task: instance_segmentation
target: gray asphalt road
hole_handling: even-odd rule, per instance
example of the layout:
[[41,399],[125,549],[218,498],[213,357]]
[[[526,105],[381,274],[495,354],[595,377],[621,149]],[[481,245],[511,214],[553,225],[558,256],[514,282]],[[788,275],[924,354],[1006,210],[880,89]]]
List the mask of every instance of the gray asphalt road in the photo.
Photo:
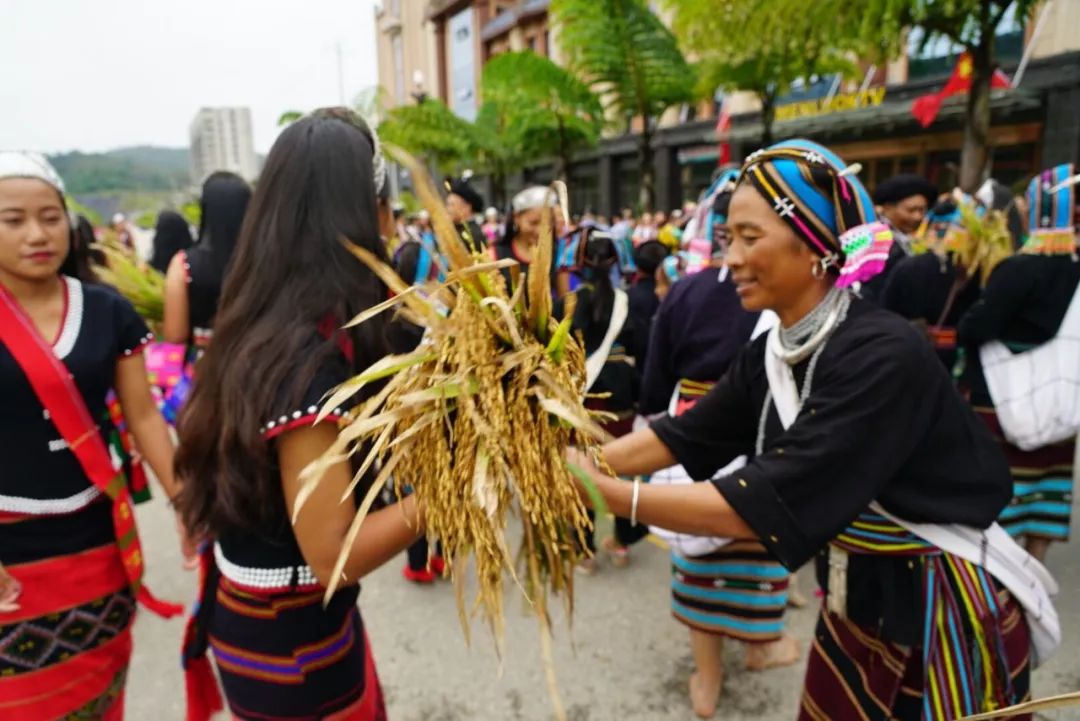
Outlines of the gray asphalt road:
[[[517,600],[508,603],[506,640],[501,665],[487,630],[476,624],[471,649],[465,646],[449,583],[422,588],[405,582],[400,573],[403,557],[372,574],[364,583],[361,603],[393,721],[542,721],[553,717],[540,660],[537,624]],[[573,630],[568,629],[561,611],[556,612],[556,660],[561,697],[571,721],[688,721],[693,718],[686,699],[686,681],[692,669],[685,629],[669,617],[667,552],[647,542],[635,547],[632,566],[622,571],[605,564],[596,576],[579,579]],[[128,718],[137,721],[182,721],[183,688],[177,653],[183,624],[178,621],[165,622],[143,613],[136,625],[136,651],[128,691]],[[788,721],[795,717],[803,665],[758,674],[740,670],[741,648],[730,643],[727,651],[729,672],[717,718],[727,721]],[[1052,549],[1049,564],[1063,587],[1058,602],[1067,639],[1062,651],[1034,676],[1035,693],[1040,696],[1080,689],[1080,660],[1072,643],[1080,629],[1080,567],[1076,560],[1080,541]],[[191,599],[195,579],[181,571],[172,522],[162,504],[156,501],[139,510],[153,590],[170,599]],[[789,613],[790,626],[805,645],[812,631],[814,611],[805,609]],[[1079,711],[1047,715],[1048,719],[1077,719]],[[813,585],[804,568],[802,586],[808,591]]]

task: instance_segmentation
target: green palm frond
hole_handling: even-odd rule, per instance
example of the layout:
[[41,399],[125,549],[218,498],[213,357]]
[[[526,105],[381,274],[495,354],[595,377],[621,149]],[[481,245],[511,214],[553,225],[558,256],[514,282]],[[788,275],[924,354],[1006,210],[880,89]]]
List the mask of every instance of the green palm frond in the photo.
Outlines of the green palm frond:
[[570,68],[583,80],[594,88],[623,116],[657,116],[672,105],[693,100],[695,84],[693,69],[686,61],[671,30],[657,17],[643,0],[553,0],[551,9]]
[[563,152],[569,154],[576,150],[594,146],[600,137],[603,121],[603,112],[599,99],[585,83],[547,58],[525,51],[499,55],[485,65],[481,86],[486,102],[505,110],[505,132],[527,157],[540,158]]

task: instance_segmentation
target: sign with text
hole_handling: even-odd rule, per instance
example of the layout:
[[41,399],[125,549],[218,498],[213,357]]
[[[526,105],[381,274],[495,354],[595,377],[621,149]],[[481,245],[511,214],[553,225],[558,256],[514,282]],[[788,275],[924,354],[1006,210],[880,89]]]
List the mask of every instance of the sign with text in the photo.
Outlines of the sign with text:
[[775,121],[783,121],[806,117],[812,117],[832,113],[859,109],[869,107],[876,107],[882,104],[886,93],[886,88],[882,86],[853,93],[838,94],[830,98],[823,98],[792,103],[776,107]]

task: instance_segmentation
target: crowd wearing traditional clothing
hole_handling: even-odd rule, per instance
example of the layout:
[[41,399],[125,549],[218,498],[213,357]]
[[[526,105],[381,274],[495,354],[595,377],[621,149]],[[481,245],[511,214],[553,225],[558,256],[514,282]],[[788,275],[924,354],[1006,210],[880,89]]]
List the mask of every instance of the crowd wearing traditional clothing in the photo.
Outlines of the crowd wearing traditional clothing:
[[[1019,196],[991,179],[971,195],[905,174],[866,189],[857,168],[818,143],[791,139],[751,153],[742,165],[718,168],[710,187],[680,208],[600,217],[570,208],[566,193],[541,184],[518,189],[499,211],[468,173],[443,181],[446,214],[468,251],[499,266],[507,282],[533,272],[546,228],[552,233],[552,306],[584,347],[587,402],[611,438],[597,457],[568,453],[591,480],[580,491],[590,504],[601,498],[615,518],[612,537],[583,536],[582,576],[632,563],[635,545],[650,533],[671,551],[671,613],[686,629],[695,669],[687,685],[689,705],[701,719],[724,713],[725,639],[744,647],[745,667],[763,672],[808,658],[798,719],[947,721],[1029,700],[1032,674],[1063,642],[1051,575],[1042,564],[1052,543],[1068,541],[1080,410],[1080,271],[1076,167],[1067,164],[1039,172]],[[322,409],[327,396],[387,354],[409,354],[425,340],[406,315],[347,321],[387,300],[389,288],[348,246],[389,265],[420,293],[449,275],[428,210],[410,211],[391,197],[377,133],[350,110],[314,111],[280,133],[255,189],[232,173],[214,173],[201,187],[201,222],[195,233],[177,212],[160,213],[149,265],[164,275],[164,315],[153,333],[128,300],[94,276],[89,223],[69,214],[63,181],[42,155],[0,152],[0,440],[8,462],[0,480],[0,719],[121,719],[137,608],[168,617],[182,611],[149,591],[131,504],[148,497],[144,461],[176,513],[179,543],[200,581],[185,633],[182,654],[189,721],[206,721],[225,707],[237,719],[381,720],[389,716],[358,601],[362,577],[403,554],[407,582],[434,585],[444,573],[439,539],[425,536],[423,509],[413,495],[380,499],[357,530],[349,527],[379,469],[337,458],[313,491],[301,477],[336,441],[336,424],[380,389],[374,384],[338,407]],[[805,602],[791,580],[801,566],[812,565],[822,601],[813,638],[805,647],[785,627],[785,608]]]

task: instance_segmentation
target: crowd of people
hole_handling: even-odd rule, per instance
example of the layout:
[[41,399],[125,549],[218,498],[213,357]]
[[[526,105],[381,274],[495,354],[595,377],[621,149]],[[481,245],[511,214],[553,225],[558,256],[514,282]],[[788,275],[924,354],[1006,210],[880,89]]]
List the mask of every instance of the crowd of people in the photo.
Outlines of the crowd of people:
[[[1020,358],[1042,385],[1078,383],[1077,367],[1040,360],[1080,334],[1077,180],[1071,165],[1048,169],[1019,198],[991,180],[972,196],[900,175],[867,192],[853,167],[819,144],[794,139],[757,151],[740,167],[722,168],[698,201],[669,212],[575,217],[550,187],[525,187],[500,216],[466,177],[446,179],[446,211],[465,244],[477,257],[517,261],[503,273],[529,273],[545,226],[555,237],[551,281],[556,316],[568,313],[586,356],[586,400],[613,438],[596,458],[568,451],[617,518],[611,538],[587,537],[583,575],[631,563],[631,546],[652,531],[672,548],[671,613],[688,628],[695,669],[687,688],[694,713],[709,719],[721,703],[725,638],[744,645],[746,667],[758,671],[798,662],[802,650],[783,624],[795,570],[812,563],[823,596],[800,704],[799,719],[954,719],[1028,699],[1031,670],[1061,644],[1052,577],[1040,563],[1052,542],[1068,540],[1077,409],[1054,408],[1055,428],[1044,423],[1046,397],[1009,364]],[[145,495],[133,480],[145,460],[177,515],[178,542],[201,581],[183,647],[189,720],[205,721],[225,703],[235,719],[385,720],[387,713],[358,601],[360,578],[406,551],[405,579],[433,584],[445,568],[414,496],[389,501],[349,530],[373,470],[338,461],[297,512],[302,470],[331,448],[340,420],[378,388],[320,414],[328,393],[385,355],[415,349],[422,334],[404,319],[381,315],[351,328],[344,323],[387,299],[387,287],[341,241],[361,247],[414,285],[446,278],[429,213],[408,214],[391,199],[378,138],[355,113],[334,107],[313,112],[281,132],[254,190],[238,176],[217,172],[204,182],[198,232],[173,213],[161,213],[150,264],[165,274],[164,314],[156,338],[128,301],[94,277],[87,223],[68,214],[62,180],[40,155],[0,152],[0,377],[9,400],[0,414],[0,435],[11,469],[0,476],[0,712],[11,719],[121,719],[136,605],[167,617],[181,611],[148,591],[131,505]],[[72,633],[76,619],[90,619],[94,633]],[[337,592],[324,604],[324,590],[338,575]]]

